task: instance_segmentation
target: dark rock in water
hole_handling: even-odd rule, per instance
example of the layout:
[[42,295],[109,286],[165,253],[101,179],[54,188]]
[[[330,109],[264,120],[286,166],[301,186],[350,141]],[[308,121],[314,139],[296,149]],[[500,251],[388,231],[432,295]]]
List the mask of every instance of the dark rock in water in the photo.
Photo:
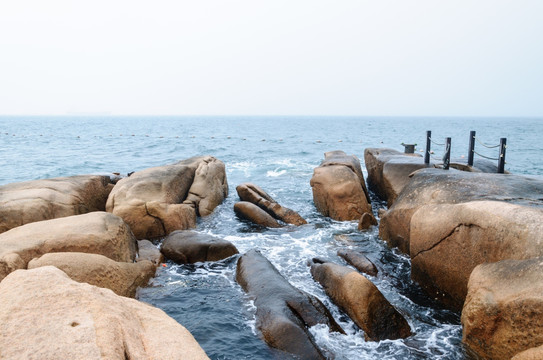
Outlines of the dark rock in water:
[[250,183],[245,183],[237,186],[236,189],[239,196],[242,201],[250,202],[258,206],[276,219],[280,220],[286,223],[297,225],[302,225],[308,223],[298,213],[293,210],[287,208],[280,205],[263,190],[259,187]]
[[238,253],[237,248],[230,242],[207,234],[203,234],[188,230],[179,230],[171,233],[164,241],[161,250],[165,257],[177,263],[184,264],[189,264],[199,262],[212,261],[216,261],[224,259]]
[[406,338],[412,334],[408,323],[400,313],[390,304],[373,283],[357,272],[349,268],[332,263],[316,264],[311,265],[311,273],[315,280],[321,284],[332,301],[345,311],[354,322],[365,332],[366,340],[375,341],[390,339]]
[[273,217],[256,205],[250,202],[242,201],[238,202],[234,205],[234,211],[237,216],[242,219],[247,220],[261,226],[275,228],[282,227]]
[[256,326],[261,332],[264,339],[270,346],[295,355],[302,359],[324,359],[325,357],[316,344],[307,328],[319,324],[326,324],[331,331],[344,333],[324,305],[316,298],[292,286],[277,270],[269,261],[256,250],[252,250],[240,257],[237,266],[236,280],[248,294],[255,298],[256,314]]
[[337,255],[341,257],[347,261],[351,265],[361,272],[368,274],[372,276],[376,276],[378,274],[378,270],[374,264],[374,263],[369,260],[364,254],[358,251],[345,249],[341,249],[337,251]]
[[365,230],[369,229],[371,226],[375,226],[379,224],[373,215],[374,214],[368,213],[364,213],[360,219],[358,225],[358,229],[361,230]]
[[317,209],[320,213],[335,220],[341,221],[358,220],[365,213],[371,213],[371,205],[358,158],[354,155],[348,156],[342,151],[334,151],[325,153],[325,158],[319,167],[315,168],[313,176],[310,182],[312,189],[314,202]]
[[148,240],[138,240],[138,255],[137,262],[141,261],[148,260],[152,262],[156,266],[163,262],[163,256],[158,247]]
[[542,359],[543,329],[543,257],[524,260],[506,260],[493,263],[481,264],[474,269],[469,280],[469,290],[462,313],[463,341],[482,358],[489,359],[510,359],[513,355],[529,349],[535,348],[513,359]]

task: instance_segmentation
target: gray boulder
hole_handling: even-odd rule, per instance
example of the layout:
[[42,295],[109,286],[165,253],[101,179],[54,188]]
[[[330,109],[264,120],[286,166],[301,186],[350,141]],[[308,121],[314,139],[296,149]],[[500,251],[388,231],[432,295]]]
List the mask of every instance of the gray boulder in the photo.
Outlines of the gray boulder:
[[177,263],[183,264],[187,264],[199,262],[216,261],[224,259],[233,255],[238,254],[237,248],[230,242],[210,235],[187,230],[179,230],[171,233],[164,241],[161,250],[165,257]]

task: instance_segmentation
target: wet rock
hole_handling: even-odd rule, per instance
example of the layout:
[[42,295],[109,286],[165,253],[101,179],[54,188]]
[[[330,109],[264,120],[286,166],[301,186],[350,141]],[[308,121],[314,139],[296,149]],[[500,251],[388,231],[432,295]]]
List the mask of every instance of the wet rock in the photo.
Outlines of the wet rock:
[[359,271],[367,274],[372,276],[376,276],[378,274],[378,270],[373,262],[367,258],[364,254],[358,251],[346,249],[341,249],[337,251],[337,255],[344,259],[348,263],[354,267]]
[[129,227],[117,216],[104,212],[94,212],[86,214],[73,216],[37,222],[24,225],[0,234],[0,281],[13,270],[26,268],[29,261],[46,253],[59,252],[84,252],[104,255],[115,261],[126,262],[132,262],[136,255],[136,240]]
[[164,241],[161,250],[165,257],[177,263],[183,264],[210,261],[216,261],[224,259],[238,253],[237,248],[230,242],[210,235],[187,230],[179,230],[171,233]]
[[361,230],[365,230],[369,229],[371,226],[375,226],[379,224],[373,215],[374,214],[368,213],[364,213],[360,219],[358,225],[358,229]]
[[379,236],[393,247],[398,247],[402,252],[409,253],[410,243],[410,229],[411,217],[420,207],[433,204],[454,204],[480,200],[496,200],[526,206],[543,207],[543,181],[517,175],[474,173],[451,170],[447,171],[438,169],[420,169],[413,174],[412,179],[404,189],[391,207],[381,218],[379,229]]
[[307,328],[319,324],[326,324],[331,331],[343,332],[324,305],[315,297],[293,287],[277,270],[269,261],[256,250],[252,250],[240,257],[237,266],[236,280],[248,294],[255,298],[254,303],[257,308],[256,315],[256,326],[261,332],[264,339],[270,346],[295,355],[302,359],[325,359],[324,355],[315,343],[313,338]]
[[148,240],[138,240],[138,255],[137,262],[144,261],[150,261],[156,266],[157,266],[164,261],[164,258],[158,247]]
[[409,325],[403,317],[386,299],[373,283],[357,272],[347,267],[331,263],[314,263],[311,267],[311,273],[314,279],[322,285],[327,295],[365,332],[366,340],[375,341],[403,338],[410,336],[411,332]]
[[0,186],[0,233],[25,224],[45,220],[82,214],[95,211],[104,211],[107,198],[113,186],[110,181],[108,176],[88,175],[80,175],[82,176],[63,177],[14,183]]
[[114,294],[111,290],[73,281],[64,273],[55,267],[48,266],[30,270],[18,270],[7,276],[0,284],[0,324],[2,335],[0,339],[0,347],[3,359],[172,359],[208,359],[205,353],[187,330],[161,310],[141,302]]
[[[474,269],[469,280],[469,289],[465,304],[462,311],[463,341],[473,350],[483,358],[502,359],[509,359],[515,354],[543,344],[543,257],[524,260],[506,260],[494,263],[482,264]],[[541,349],[534,349],[519,357],[529,358],[530,354],[541,354]]]
[[135,263],[121,262],[114,261],[102,255],[74,252],[60,252],[56,253],[49,253],[34,259],[28,263],[28,269],[32,269],[45,266],[54,266],[66,273],[72,280],[110,289],[118,295],[128,297],[134,297],[138,287],[145,286],[148,282],[155,274],[156,268],[150,261],[143,261]]
[[245,183],[237,186],[236,188],[238,195],[242,201],[250,202],[256,205],[273,217],[286,223],[297,225],[302,225],[308,223],[298,213],[279,204],[261,188],[251,183]]
[[187,229],[195,227],[197,215],[205,216],[211,213],[215,207],[223,201],[228,191],[224,163],[210,156],[192,157],[174,164],[151,168],[136,172],[118,182],[110,193],[106,206],[107,211],[122,217],[127,222],[138,239],[151,239],[164,236],[175,230]]
[[506,259],[525,259],[543,255],[541,244],[543,240],[543,208],[529,207],[494,201],[475,201],[459,204],[428,205],[420,208],[413,216],[411,222],[411,243],[410,250],[412,262],[412,276],[430,296],[438,299],[447,306],[457,310],[461,309],[467,293],[468,280],[472,270],[481,263],[494,262]]
[[315,168],[313,176],[310,182],[313,193],[313,200],[318,211],[325,216],[330,217],[335,220],[341,221],[358,220],[365,213],[371,213],[371,205],[358,158],[354,155],[348,156],[342,151],[333,151],[325,153],[325,158],[319,167]]
[[237,202],[234,206],[234,211],[237,216],[242,219],[247,220],[261,226],[275,228],[282,227],[273,217],[256,205],[250,202],[243,201]]

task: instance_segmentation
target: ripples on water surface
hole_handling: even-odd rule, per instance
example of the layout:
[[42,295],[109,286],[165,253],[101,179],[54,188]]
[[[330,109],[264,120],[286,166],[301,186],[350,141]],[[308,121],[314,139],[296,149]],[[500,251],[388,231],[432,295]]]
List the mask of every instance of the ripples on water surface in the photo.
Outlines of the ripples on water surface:
[[[490,144],[498,143],[500,137],[508,137],[507,170],[518,174],[543,175],[543,167],[540,161],[543,147],[537,136],[543,133],[543,119],[489,119],[343,118],[157,117],[103,117],[19,118],[1,117],[0,184],[33,179],[89,173],[128,172],[170,163],[196,155],[212,154],[226,164],[230,195],[208,218],[200,219],[197,230],[224,238],[234,243],[242,253],[257,247],[293,285],[321,298],[348,335],[329,334],[326,328],[317,325],[311,329],[319,345],[330,355],[338,359],[460,359],[469,358],[462,346],[459,314],[439,309],[410,280],[410,262],[407,257],[387,247],[378,237],[376,228],[368,232],[358,232],[356,222],[336,222],[322,217],[314,209],[309,181],[324,152],[339,149],[362,158],[365,147],[389,147],[402,150],[401,142],[425,144],[425,130],[432,130],[434,140],[452,136],[452,156],[466,156],[469,130],[475,130],[483,141]],[[254,324],[255,309],[251,300],[234,281],[237,256],[220,262],[182,266],[168,263],[166,268],[160,268],[151,286],[140,291],[140,299],[161,308],[190,330],[212,359],[287,359],[291,357],[268,348],[258,337]],[[405,340],[365,342],[361,331],[329,301],[321,287],[313,281],[306,263],[309,258],[318,257],[345,264],[335,253],[343,247],[362,250],[380,269],[380,274],[370,278],[410,323],[415,335]],[[252,182],[260,186],[280,203],[299,212],[310,223],[304,226],[265,230],[237,221],[232,206],[237,200],[235,186],[243,182]],[[374,211],[385,205],[373,199]],[[492,151],[476,148],[481,152],[493,157]]]

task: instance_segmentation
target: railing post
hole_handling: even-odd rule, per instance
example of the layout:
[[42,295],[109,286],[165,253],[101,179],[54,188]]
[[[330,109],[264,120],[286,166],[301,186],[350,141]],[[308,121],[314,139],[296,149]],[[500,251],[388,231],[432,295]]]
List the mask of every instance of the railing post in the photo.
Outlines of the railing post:
[[506,145],[506,138],[501,138],[500,141],[500,153],[498,161],[498,173],[499,173],[503,174],[504,172],[505,163]]
[[451,139],[452,138],[448,137],[446,139],[446,148],[445,153],[443,159],[443,168],[444,170],[448,170],[449,169],[450,161],[451,143]]
[[474,162],[474,151],[475,141],[476,131],[470,131],[469,147],[468,158],[468,166],[473,166]]
[[431,141],[431,131],[427,131],[426,150],[425,154],[424,161],[425,164],[429,164],[430,162]]

